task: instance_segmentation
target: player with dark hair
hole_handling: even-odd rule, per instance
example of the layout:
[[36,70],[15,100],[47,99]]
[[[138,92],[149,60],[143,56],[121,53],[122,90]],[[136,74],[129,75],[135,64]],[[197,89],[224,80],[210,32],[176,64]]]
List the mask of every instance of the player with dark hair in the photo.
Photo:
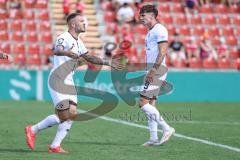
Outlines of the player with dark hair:
[[[157,21],[158,11],[153,5],[144,5],[140,10],[139,18],[141,23],[143,23],[149,30],[145,40],[146,50],[147,76],[146,74],[143,88],[140,94],[140,98],[139,103],[141,109],[146,115],[148,119],[148,124],[150,135],[150,140],[143,144],[143,146],[152,146],[161,145],[168,141],[175,131],[175,129],[169,126],[161,116],[159,112],[155,106],[156,104],[156,97],[158,96],[161,86],[165,80],[167,75],[167,70],[165,62],[165,57],[167,53],[168,43],[168,32],[166,28]],[[157,132],[159,124],[163,130],[163,135],[161,139],[162,140],[158,140],[158,136]]]
[[79,37],[79,34],[86,31],[86,21],[85,17],[80,14],[76,13],[71,13],[67,18],[68,30],[57,37],[54,48],[54,59],[53,68],[50,73],[49,78],[50,79],[54,79],[54,83],[49,80],[49,83],[48,87],[55,107],[55,114],[50,115],[44,119],[40,122],[34,125],[30,125],[26,126],[25,130],[26,136],[26,141],[29,148],[33,150],[35,146],[34,144],[36,135],[38,132],[47,128],[58,124],[58,127],[56,135],[53,141],[48,150],[49,152],[66,153],[66,151],[60,146],[62,141],[65,137],[71,127],[73,121],[76,117],[77,113],[77,91],[75,95],[70,94],[65,94],[61,93],[52,88],[51,83],[55,84],[58,82],[62,82],[64,78],[64,83],[70,86],[74,86],[73,76],[75,67],[74,65],[70,68],[71,72],[66,76],[68,77],[62,77],[57,74],[54,74],[57,69],[61,73],[66,72],[65,68],[60,66],[74,59],[80,61],[84,60],[91,63],[101,65],[108,65],[116,69],[122,69],[123,65],[113,60],[111,62],[105,61],[99,58],[89,54],[83,43]]

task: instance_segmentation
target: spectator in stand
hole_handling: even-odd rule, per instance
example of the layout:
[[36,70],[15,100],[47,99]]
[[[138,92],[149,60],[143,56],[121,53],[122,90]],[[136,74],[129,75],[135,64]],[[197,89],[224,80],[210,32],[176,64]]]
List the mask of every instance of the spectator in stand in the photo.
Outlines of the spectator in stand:
[[118,10],[124,3],[133,4],[133,0],[113,0],[113,3],[116,9]]
[[20,0],[9,0],[7,1],[7,5],[8,11],[10,9],[14,9],[21,10],[22,6]]
[[229,58],[229,49],[225,42],[226,42],[224,37],[221,37],[220,40],[221,44],[218,48],[217,51],[219,59],[220,58]]
[[84,2],[81,1],[83,0],[77,0],[76,5],[76,12],[79,13],[83,13],[84,10],[86,6],[85,6]]
[[196,14],[197,13],[198,1],[196,0],[185,0],[185,8],[184,9],[187,16],[190,16],[192,14]]
[[200,7],[201,6],[203,6],[205,4],[209,4],[210,2],[210,0],[199,0]]
[[130,7],[128,3],[124,3],[120,8],[117,13],[117,18],[118,22],[122,23],[126,22],[128,23],[133,21],[134,19],[134,12],[133,8]]
[[63,8],[64,18],[65,20],[68,15],[69,15],[70,11],[71,4],[71,0],[63,0]]
[[199,52],[197,42],[196,43],[196,38],[192,36],[190,39],[190,44],[189,42],[186,46],[187,56],[188,59],[195,57],[199,57]]
[[217,53],[215,49],[212,45],[210,39],[209,41],[209,37],[208,33],[204,33],[203,38],[202,36],[202,40],[200,44],[200,54],[199,52],[200,57],[202,60],[208,58],[208,59],[212,59],[217,60],[218,56],[217,57]]
[[125,24],[125,26],[123,23],[122,28],[122,33],[123,41],[126,41],[133,42],[134,38],[134,36],[132,32],[131,27],[129,24]]
[[173,40],[170,44],[169,47],[170,47],[169,49],[171,50],[169,50],[171,62],[175,61],[176,60],[181,60],[185,61],[186,60],[185,49],[184,44],[180,41],[179,34],[177,33],[174,34],[174,38]]

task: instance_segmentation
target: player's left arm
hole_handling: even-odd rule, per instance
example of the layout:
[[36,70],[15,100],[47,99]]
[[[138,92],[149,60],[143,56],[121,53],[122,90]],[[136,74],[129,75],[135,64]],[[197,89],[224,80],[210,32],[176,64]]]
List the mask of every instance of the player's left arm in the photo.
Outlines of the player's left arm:
[[157,69],[158,70],[162,63],[167,53],[168,46],[168,42],[166,41],[161,41],[163,42],[158,42],[158,45],[159,53],[153,66],[149,72],[146,77],[146,81],[151,82],[153,81],[153,78],[156,73]]
[[119,59],[116,58],[111,60],[111,61],[104,60],[96,56],[92,55],[88,53],[81,55],[80,57],[84,58],[86,61],[94,64],[101,65],[106,65],[112,67],[114,69],[120,70],[124,68],[123,64],[121,64]]

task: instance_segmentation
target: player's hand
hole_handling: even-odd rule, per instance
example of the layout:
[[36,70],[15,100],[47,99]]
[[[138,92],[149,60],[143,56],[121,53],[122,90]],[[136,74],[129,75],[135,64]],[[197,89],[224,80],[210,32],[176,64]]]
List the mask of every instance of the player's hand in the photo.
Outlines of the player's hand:
[[153,78],[156,73],[156,69],[152,69],[147,73],[145,81],[148,82],[153,82]]
[[122,59],[122,58],[118,56],[114,56],[116,57],[113,57],[110,63],[110,65],[113,69],[120,70],[124,70],[122,69],[126,68],[126,63],[124,62],[123,64]]

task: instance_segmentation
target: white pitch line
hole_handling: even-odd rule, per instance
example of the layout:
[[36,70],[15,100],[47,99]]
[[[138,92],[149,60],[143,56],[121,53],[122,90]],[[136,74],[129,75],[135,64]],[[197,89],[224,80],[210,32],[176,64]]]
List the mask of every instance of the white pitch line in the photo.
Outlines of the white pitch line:
[[[186,139],[194,141],[205,144],[218,147],[221,148],[222,148],[233,151],[238,152],[240,153],[240,148],[238,148],[226,145],[213,142],[197,138],[186,136],[181,134],[175,133],[174,136],[180,138]],[[102,119],[108,121],[120,124],[122,124],[135,127],[144,129],[148,129],[148,127],[143,125],[138,124],[125,121],[124,120],[116,119],[104,116],[100,116],[102,117],[98,117],[98,119]],[[78,109],[78,111],[82,112],[86,112],[86,111]],[[161,132],[163,131],[161,130],[157,130]]]
[[209,121],[167,121],[170,123],[178,123],[181,124],[181,123],[185,124],[183,123],[188,124],[205,124],[220,125],[240,125],[240,122],[228,122],[214,121],[216,122],[212,121],[213,122]]

